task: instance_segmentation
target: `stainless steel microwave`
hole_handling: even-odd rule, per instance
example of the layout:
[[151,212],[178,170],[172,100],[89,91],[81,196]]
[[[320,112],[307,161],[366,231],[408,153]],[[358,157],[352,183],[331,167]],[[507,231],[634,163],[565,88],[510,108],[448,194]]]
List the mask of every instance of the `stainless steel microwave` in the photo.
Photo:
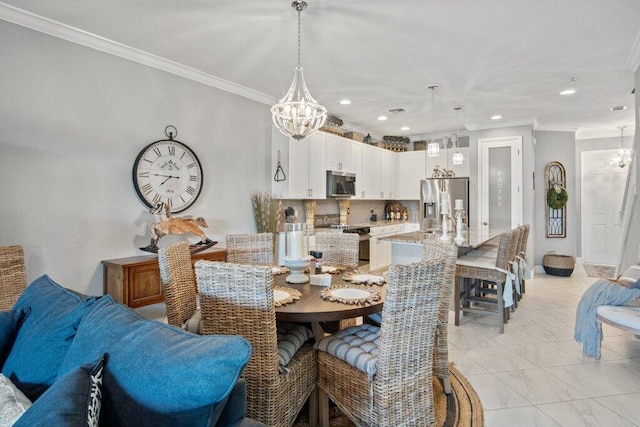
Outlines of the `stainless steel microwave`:
[[354,196],[356,191],[355,187],[356,177],[355,173],[327,170],[327,197],[349,197]]

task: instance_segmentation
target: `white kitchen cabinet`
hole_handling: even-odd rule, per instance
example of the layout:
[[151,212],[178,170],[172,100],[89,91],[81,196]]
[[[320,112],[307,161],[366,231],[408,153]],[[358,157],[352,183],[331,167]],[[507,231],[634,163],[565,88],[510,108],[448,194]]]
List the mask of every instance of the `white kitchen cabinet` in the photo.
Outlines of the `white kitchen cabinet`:
[[425,150],[420,151],[412,151],[396,153],[396,199],[401,200],[420,200],[420,180],[425,179],[425,167],[426,159]]
[[356,141],[352,141],[350,145],[351,163],[351,167],[352,171],[356,176],[356,180],[355,187],[356,191],[352,199],[362,199],[363,187],[362,160],[362,150],[363,144]]
[[380,194],[381,190],[380,183],[380,152],[381,150],[373,146],[363,145],[362,148],[362,177],[361,196],[364,199],[380,199]]
[[272,181],[272,190],[275,195],[287,199],[326,199],[326,141],[324,135],[317,133],[298,141],[294,139],[282,136],[278,130],[272,129],[272,177],[276,172],[278,155],[280,151],[280,163],[286,177],[284,181]]
[[380,199],[397,199],[396,190],[396,153],[388,150],[381,150],[380,155],[380,190],[381,192]]
[[404,224],[404,232],[410,232],[419,231],[420,227],[419,223],[415,222],[411,222],[411,223],[408,222]]
[[387,267],[391,264],[391,242],[380,240],[380,238],[403,233],[404,231],[405,224],[395,224],[391,225],[371,227],[370,234],[370,256],[369,265],[370,271],[377,270]]
[[352,172],[351,161],[351,140],[332,134],[328,133],[319,135],[326,135],[326,165],[327,170],[343,171]]

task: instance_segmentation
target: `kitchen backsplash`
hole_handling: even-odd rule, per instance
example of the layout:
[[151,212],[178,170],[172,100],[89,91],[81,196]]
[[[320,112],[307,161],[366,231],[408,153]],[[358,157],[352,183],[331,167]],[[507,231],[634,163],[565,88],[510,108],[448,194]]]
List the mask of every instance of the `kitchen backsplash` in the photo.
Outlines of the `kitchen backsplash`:
[[[371,209],[376,214],[378,221],[384,220],[384,209],[387,202],[383,200],[350,200],[349,207],[349,213],[347,216],[347,224],[354,224],[369,223],[371,215]],[[326,199],[324,200],[316,200],[315,216],[323,215],[339,215],[340,211],[337,199]],[[282,200],[282,209],[289,207],[293,207],[295,214],[295,222],[306,222],[306,214],[303,200]],[[409,200],[405,201],[399,201],[408,211],[410,221],[417,221],[419,206],[419,202],[415,200]]]

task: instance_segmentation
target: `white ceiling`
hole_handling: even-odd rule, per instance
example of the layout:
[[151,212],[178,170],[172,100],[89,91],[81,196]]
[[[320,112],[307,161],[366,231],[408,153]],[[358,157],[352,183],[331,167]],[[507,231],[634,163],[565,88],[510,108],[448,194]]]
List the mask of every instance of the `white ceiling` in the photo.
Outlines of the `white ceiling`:
[[[347,125],[377,135],[425,136],[434,131],[431,92],[425,87],[432,82],[440,85],[435,94],[435,133],[456,130],[455,104],[465,106],[460,115],[460,128],[474,129],[534,122],[538,130],[577,130],[578,136],[605,131],[618,136],[618,126],[634,126],[633,70],[639,65],[640,0],[308,0],[309,6],[302,14],[302,62],[310,93],[333,114],[344,120]],[[292,79],[296,61],[297,17],[288,0],[66,0],[62,1],[4,0],[4,9],[14,7],[184,65],[255,91],[266,104],[283,97]],[[559,96],[559,92],[571,78],[577,78],[574,96]],[[610,112],[610,106],[627,105],[626,111]],[[488,119],[496,112],[505,117],[498,123]],[[386,110],[404,107],[405,113],[390,114]],[[343,97],[353,101],[349,106],[338,104]],[[384,113],[390,118],[383,123],[376,118]],[[410,126],[410,131],[401,131],[400,126]]]

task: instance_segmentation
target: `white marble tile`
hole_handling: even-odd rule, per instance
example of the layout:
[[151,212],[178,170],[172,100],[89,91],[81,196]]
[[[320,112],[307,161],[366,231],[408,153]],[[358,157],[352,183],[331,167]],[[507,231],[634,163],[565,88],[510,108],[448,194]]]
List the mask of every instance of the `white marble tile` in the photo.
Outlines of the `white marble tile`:
[[456,369],[464,375],[467,376],[472,374],[487,373],[488,371],[468,356],[461,350],[455,350],[449,349],[449,358],[450,362],[454,363]]
[[635,393],[633,394],[627,394],[595,398],[594,400],[631,422],[640,425],[640,393]]
[[533,363],[523,358],[507,348],[503,346],[498,347],[476,348],[473,349],[465,350],[465,354],[490,372],[495,372],[506,371],[537,367]]
[[512,345],[505,346],[515,353],[531,362],[537,366],[541,367],[556,366],[561,365],[582,363],[581,360],[553,346],[549,343],[541,342],[532,342],[532,343]]
[[583,363],[599,363],[603,361],[611,360],[624,359],[625,357],[604,347],[601,348],[601,359],[599,360],[583,355],[582,345],[571,339],[572,340],[550,341],[546,343],[551,346],[565,352],[578,359]]
[[523,396],[529,401],[534,404],[538,404],[555,402],[586,398],[584,394],[540,368],[526,369],[512,371],[495,373],[496,377]]
[[600,348],[605,348],[613,351],[627,358],[640,358],[640,339],[630,339],[627,335],[609,336],[603,333],[604,337]]
[[635,427],[632,423],[592,399],[586,399],[582,400],[578,400],[539,405],[537,407],[554,420],[564,427],[608,427],[612,426],[621,427]]
[[553,324],[538,324],[534,325],[523,325],[522,330],[541,340],[546,341],[553,341],[562,340],[573,339],[573,332],[562,329],[558,327]]
[[477,374],[465,376],[469,381],[481,400],[484,410],[502,409],[507,408],[521,406],[529,406],[531,403],[515,391],[502,382],[492,374]]
[[636,379],[635,376],[629,377],[629,372],[633,372],[628,366],[618,365],[605,366],[610,363],[615,363],[619,361],[616,361],[594,364],[586,363],[574,365],[568,365],[543,368],[549,373],[572,386],[580,391],[590,397],[598,397],[616,394],[631,393],[640,391],[640,380]]
[[485,426],[490,427],[512,427],[516,425],[519,427],[560,427],[560,425],[554,421],[540,410],[534,406],[519,407],[496,410],[487,410],[484,414]]

